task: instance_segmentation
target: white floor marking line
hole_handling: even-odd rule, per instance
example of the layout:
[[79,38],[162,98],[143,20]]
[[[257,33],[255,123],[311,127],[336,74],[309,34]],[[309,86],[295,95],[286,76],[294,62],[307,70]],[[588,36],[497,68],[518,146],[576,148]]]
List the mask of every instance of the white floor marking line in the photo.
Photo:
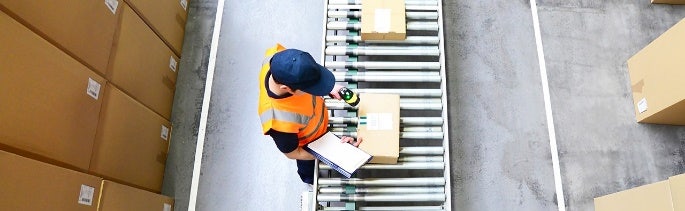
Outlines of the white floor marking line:
[[210,105],[210,101],[212,90],[213,78],[215,70],[217,52],[224,8],[224,0],[219,0],[218,2],[213,31],[207,72],[202,106],[201,111],[200,124],[198,130],[198,134],[194,162],[191,186],[189,198],[188,211],[196,211],[197,197],[200,173],[202,161],[202,157],[205,139],[208,115],[208,110]]
[[552,114],[551,102],[547,75],[546,62],[545,62],[538,15],[537,10],[536,0],[530,0],[530,2],[532,13],[535,38],[537,49],[537,53],[540,69],[541,80],[543,92],[547,124],[550,142],[550,147],[552,158],[553,169],[554,173],[555,187],[557,198],[558,211],[565,211],[565,202],[561,177],[560,165],[559,164],[558,152],[554,122]]

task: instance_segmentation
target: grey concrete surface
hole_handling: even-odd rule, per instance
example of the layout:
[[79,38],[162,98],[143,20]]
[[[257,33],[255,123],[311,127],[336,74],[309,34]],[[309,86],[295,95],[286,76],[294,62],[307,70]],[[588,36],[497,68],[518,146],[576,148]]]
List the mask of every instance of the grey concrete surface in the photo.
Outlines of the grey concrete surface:
[[296,172],[295,161],[287,158],[277,149],[270,137],[262,135],[259,119],[257,114],[259,73],[265,50],[279,42],[289,48],[295,48],[310,52],[316,59],[320,58],[323,21],[323,1],[280,1],[226,1],[223,20],[210,106],[206,141],[198,197],[198,210],[299,210],[300,193],[309,187],[301,182]]
[[178,72],[172,117],[173,128],[166,166],[162,194],[175,198],[175,210],[180,211],[187,210],[193,167],[200,115],[207,71],[207,65],[211,41],[211,34],[213,27],[217,4],[217,0],[192,0],[188,6],[189,12],[186,27],[183,50]]
[[452,197],[454,210],[556,210],[556,199],[548,135],[545,116],[537,53],[535,44],[530,6],[527,1],[463,1],[451,0],[444,2],[445,30],[449,103],[452,174]]
[[685,127],[636,124],[626,60],[685,16],[685,6],[652,5],[647,1],[592,1],[586,0],[556,1],[544,0],[538,1],[542,36],[549,77],[551,97],[559,146],[562,176],[568,210],[594,210],[593,198],[615,192],[662,180],[685,171],[683,161],[685,154]]

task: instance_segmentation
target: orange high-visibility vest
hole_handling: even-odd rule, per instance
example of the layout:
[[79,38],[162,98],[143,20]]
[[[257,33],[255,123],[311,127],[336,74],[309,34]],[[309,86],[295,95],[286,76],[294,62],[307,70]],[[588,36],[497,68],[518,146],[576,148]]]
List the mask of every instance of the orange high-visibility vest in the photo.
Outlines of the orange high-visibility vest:
[[328,122],[328,113],[323,98],[306,93],[292,96],[280,99],[275,99],[268,96],[266,89],[268,89],[268,84],[265,84],[265,78],[270,68],[270,58],[276,53],[287,49],[279,44],[269,49],[266,52],[264,61],[259,76],[260,92],[259,97],[259,106],[258,110],[260,117],[264,135],[271,129],[282,132],[289,133],[296,133],[298,137],[300,147],[323,136],[327,132]]

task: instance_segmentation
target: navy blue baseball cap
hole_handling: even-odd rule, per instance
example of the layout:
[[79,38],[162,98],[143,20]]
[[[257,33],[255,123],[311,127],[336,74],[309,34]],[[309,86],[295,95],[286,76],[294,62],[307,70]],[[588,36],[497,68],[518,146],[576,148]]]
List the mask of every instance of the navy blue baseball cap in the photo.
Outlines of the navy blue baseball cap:
[[318,96],[326,96],[331,92],[335,84],[335,78],[331,71],[317,63],[309,53],[295,49],[287,49],[277,53],[272,58],[270,64],[270,69],[273,79],[278,83],[286,85],[292,89],[301,90],[307,93]]

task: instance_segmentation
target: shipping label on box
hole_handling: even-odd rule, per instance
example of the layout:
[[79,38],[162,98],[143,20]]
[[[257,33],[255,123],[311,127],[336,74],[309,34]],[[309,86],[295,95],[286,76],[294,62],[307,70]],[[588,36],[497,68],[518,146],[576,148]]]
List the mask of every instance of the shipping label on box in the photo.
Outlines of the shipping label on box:
[[404,0],[385,0],[381,1],[377,0],[367,0],[362,2],[362,10],[361,25],[362,23],[361,36],[362,40],[402,40],[406,39],[406,22],[405,5]]
[[1,210],[67,210],[94,211],[98,210],[96,205],[100,198],[100,184],[101,178],[76,171],[63,168],[3,151],[0,150],[0,171],[2,175],[2,182],[0,182],[0,204]]
[[378,94],[360,93],[359,116],[360,118],[357,135],[364,140],[358,147],[374,157],[369,163],[396,164],[399,156],[399,118],[400,114],[399,101],[399,95],[391,94]]

